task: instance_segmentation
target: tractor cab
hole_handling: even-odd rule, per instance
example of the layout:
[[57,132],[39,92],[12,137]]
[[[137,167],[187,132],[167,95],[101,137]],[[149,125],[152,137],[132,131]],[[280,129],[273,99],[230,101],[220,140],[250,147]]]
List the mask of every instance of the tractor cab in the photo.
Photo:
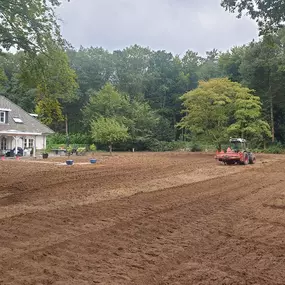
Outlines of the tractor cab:
[[237,152],[246,150],[247,147],[246,140],[241,138],[231,138],[229,142],[230,142],[230,147],[232,151]]
[[229,143],[230,141],[230,145],[229,145],[227,150],[220,150],[222,151],[217,150],[215,158],[218,161],[228,165],[233,164],[241,164],[245,165],[250,164],[254,164],[256,161],[255,155],[247,150],[247,143],[245,139],[241,138],[230,138]]

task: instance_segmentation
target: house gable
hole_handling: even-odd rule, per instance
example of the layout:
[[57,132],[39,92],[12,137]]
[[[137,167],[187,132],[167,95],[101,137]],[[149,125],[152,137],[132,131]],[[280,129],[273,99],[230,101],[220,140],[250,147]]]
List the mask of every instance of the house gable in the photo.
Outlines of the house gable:
[[34,133],[46,135],[54,133],[50,128],[40,122],[36,118],[25,111],[20,107],[5,97],[0,95],[0,133],[5,131],[9,132],[14,131],[25,133]]

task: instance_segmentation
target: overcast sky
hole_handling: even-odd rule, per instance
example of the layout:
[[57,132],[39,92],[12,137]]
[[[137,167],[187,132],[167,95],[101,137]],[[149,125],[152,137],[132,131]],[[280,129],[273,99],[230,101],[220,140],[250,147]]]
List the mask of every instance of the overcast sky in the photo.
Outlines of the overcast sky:
[[169,51],[175,54],[182,54],[189,49],[203,54],[208,50],[215,48],[222,51],[229,50],[232,46],[241,45],[250,42],[252,39],[257,38],[258,32],[254,21],[247,18],[239,19],[225,11],[220,6],[220,0],[72,0],[68,3],[64,3],[57,12],[62,20],[62,32],[64,37],[76,48],[81,47],[100,46],[111,51],[124,48],[131,45],[136,44],[149,47],[156,50],[161,49]]

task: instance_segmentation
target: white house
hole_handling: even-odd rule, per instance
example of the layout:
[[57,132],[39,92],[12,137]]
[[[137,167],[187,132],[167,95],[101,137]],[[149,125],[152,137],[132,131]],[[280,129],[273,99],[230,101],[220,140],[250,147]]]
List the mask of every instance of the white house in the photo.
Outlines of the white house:
[[54,133],[52,130],[40,122],[36,119],[36,115],[28,113],[5,97],[0,95],[0,154],[4,154],[8,151],[20,147],[23,149],[33,149],[34,156],[37,149],[46,149],[46,136]]

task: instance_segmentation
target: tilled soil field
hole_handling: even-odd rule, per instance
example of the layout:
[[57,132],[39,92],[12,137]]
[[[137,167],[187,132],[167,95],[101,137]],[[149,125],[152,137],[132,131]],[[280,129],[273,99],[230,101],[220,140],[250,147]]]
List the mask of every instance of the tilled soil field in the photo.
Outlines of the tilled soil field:
[[252,166],[223,166],[216,163],[211,154],[171,153],[125,153],[112,156],[98,155],[99,164],[89,165],[87,157],[75,158],[75,165],[70,167],[57,164],[65,158],[56,158],[45,161],[0,161],[0,284],[75,284],[136,284],[140,285],[165,284],[174,285],[187,284],[285,284],[285,156],[257,155],[258,163]]

